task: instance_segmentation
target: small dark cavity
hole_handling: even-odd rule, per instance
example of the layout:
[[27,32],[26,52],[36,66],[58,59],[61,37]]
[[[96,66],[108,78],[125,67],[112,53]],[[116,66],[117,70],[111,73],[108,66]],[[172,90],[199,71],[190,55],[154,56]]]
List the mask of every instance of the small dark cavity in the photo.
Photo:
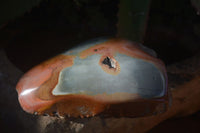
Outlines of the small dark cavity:
[[52,115],[58,117],[59,117],[59,116],[58,112],[52,112]]
[[43,116],[49,116],[49,114],[45,113],[44,112]]
[[95,49],[93,50],[96,52],[99,50]]
[[113,61],[108,57],[107,57],[101,62],[104,64],[109,66],[109,68],[115,68],[114,65],[115,65]]

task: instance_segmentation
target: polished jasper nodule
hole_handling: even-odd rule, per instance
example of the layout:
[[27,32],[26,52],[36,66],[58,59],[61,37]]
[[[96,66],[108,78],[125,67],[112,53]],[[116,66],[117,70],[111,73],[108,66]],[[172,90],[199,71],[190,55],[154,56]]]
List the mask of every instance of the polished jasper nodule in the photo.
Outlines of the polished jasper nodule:
[[17,89],[19,97],[19,101],[23,109],[29,113],[46,114],[54,115],[52,112],[56,112],[60,115],[66,115],[76,117],[80,116],[85,117],[93,116],[97,114],[102,114],[114,116],[127,116],[134,117],[154,114],[166,109],[168,102],[167,77],[165,67],[161,60],[156,58],[153,51],[141,45],[122,39],[112,39],[104,40],[100,39],[86,43],[61,54],[35,67],[29,71],[22,77],[17,85]]

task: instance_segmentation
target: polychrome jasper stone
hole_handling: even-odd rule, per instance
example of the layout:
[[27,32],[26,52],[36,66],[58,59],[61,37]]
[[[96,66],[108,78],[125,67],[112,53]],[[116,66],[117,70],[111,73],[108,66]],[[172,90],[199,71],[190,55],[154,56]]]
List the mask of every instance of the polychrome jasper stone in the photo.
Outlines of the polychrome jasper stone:
[[101,39],[86,43],[61,54],[51,59],[44,62],[28,71],[20,80],[17,85],[17,89],[20,103],[23,109],[29,113],[38,114],[45,114],[62,116],[83,117],[90,117],[99,114],[103,114],[107,116],[114,116],[118,117],[121,116],[134,117],[151,115],[165,111],[168,105],[168,98],[167,77],[165,67],[161,60],[154,57],[154,52],[151,50],[141,45],[122,39],[113,39],[103,40]]

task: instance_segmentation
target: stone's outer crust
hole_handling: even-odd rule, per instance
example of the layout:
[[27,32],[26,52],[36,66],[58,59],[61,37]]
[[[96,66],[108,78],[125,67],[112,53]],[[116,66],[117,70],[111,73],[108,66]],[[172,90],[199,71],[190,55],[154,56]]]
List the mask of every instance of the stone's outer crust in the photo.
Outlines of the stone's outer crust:
[[[35,67],[29,71],[21,78],[16,87],[18,92],[19,97],[19,101],[23,109],[28,112],[34,114],[46,114],[53,115],[57,112],[56,114],[61,116],[66,115],[74,117],[88,117],[93,116],[97,114],[101,114],[113,116],[121,116],[134,117],[150,115],[162,112],[166,110],[168,105],[169,97],[167,85],[167,77],[165,67],[163,63],[159,60],[148,54],[144,52],[140,46],[132,42],[126,40],[118,39],[112,39],[99,44],[97,44],[89,48],[84,50],[76,55],[70,55],[62,54],[55,57]],[[112,59],[117,52],[132,57],[141,59],[154,64],[162,73],[166,81],[166,91],[164,96],[159,98],[147,99],[141,98],[138,94],[120,93],[108,95],[106,94],[101,94],[92,96],[90,95],[76,94],[64,95],[56,96],[52,95],[52,91],[58,83],[59,74],[64,68],[73,66],[73,59],[77,56],[82,59],[86,58],[91,55],[95,54],[99,54],[103,57],[109,57]],[[103,64],[99,62],[99,63],[104,71],[114,75],[119,73],[120,69],[120,64],[116,64],[116,70],[110,69]],[[111,97],[121,97],[122,100],[111,100]]]

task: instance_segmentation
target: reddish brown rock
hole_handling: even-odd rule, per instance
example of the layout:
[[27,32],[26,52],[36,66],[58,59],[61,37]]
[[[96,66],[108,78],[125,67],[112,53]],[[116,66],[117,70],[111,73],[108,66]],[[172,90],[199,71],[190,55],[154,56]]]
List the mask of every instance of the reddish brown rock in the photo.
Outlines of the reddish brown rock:
[[16,87],[18,92],[20,104],[25,111],[36,114],[45,114],[61,116],[65,115],[75,117],[88,117],[100,114],[119,117],[122,116],[134,117],[151,115],[163,112],[167,109],[169,97],[167,86],[167,77],[165,67],[162,62],[162,61],[152,56],[141,46],[135,43],[126,40],[118,39],[113,39],[109,40],[104,40],[89,43],[73,49],[55,57],[35,67],[26,73],[20,80]]

